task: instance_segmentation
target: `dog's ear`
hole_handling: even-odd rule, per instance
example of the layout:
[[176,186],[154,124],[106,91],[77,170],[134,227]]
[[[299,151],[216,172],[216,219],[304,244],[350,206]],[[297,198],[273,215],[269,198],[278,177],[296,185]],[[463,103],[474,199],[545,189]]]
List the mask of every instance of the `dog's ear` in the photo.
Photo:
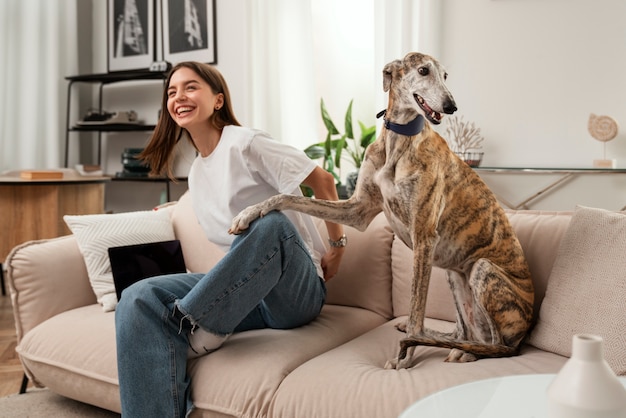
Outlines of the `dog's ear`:
[[388,92],[390,88],[391,83],[393,76],[393,72],[399,68],[400,68],[402,64],[400,60],[395,60],[385,65],[383,69],[383,88],[384,92]]

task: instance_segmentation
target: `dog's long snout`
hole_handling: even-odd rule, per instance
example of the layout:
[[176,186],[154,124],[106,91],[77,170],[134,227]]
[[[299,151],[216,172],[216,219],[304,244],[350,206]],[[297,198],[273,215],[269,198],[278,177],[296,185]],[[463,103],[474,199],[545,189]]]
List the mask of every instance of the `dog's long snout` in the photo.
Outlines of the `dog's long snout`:
[[455,101],[452,99],[445,101],[443,108],[444,113],[448,114],[452,114],[457,111],[457,107]]

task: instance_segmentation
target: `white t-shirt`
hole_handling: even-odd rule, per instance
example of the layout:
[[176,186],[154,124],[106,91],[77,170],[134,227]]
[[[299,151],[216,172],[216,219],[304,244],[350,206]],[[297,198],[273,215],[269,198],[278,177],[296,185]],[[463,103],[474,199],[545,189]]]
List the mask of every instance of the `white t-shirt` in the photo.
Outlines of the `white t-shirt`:
[[[316,168],[316,163],[308,158],[304,152],[275,140],[262,131],[231,125],[224,128],[218,145],[210,155],[204,158],[198,155],[192,164],[188,177],[188,182],[194,210],[205,233],[210,241],[221,247],[224,251],[228,251],[235,237],[228,233],[232,220],[242,209],[280,193],[285,194],[302,195],[299,185]],[[296,227],[309,250],[319,273],[322,278],[321,257],[325,251],[323,242],[310,216],[292,211],[284,211],[286,215]]]

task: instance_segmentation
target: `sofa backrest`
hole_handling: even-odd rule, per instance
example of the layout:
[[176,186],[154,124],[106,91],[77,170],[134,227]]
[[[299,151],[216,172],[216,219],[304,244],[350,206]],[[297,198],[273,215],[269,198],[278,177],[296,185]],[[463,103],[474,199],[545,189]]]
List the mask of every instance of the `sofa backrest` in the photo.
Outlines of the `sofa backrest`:
[[208,272],[224,255],[223,251],[217,246],[209,241],[201,227],[193,209],[190,195],[187,191],[181,197],[175,206],[171,217],[174,231],[176,238],[180,240],[187,269],[191,272],[198,273]]
[[528,262],[535,289],[534,317],[536,321],[540,306],[544,298],[549,277],[562,239],[569,225],[573,212],[557,211],[537,211],[528,210],[524,211],[508,211],[509,218],[523,249]]
[[[545,294],[546,287],[559,246],[561,240],[569,224],[573,212],[556,212],[525,210],[507,212],[512,226],[523,248],[529,267],[535,288],[535,319]],[[405,246],[402,242],[395,239],[392,250],[393,294],[393,310],[394,316],[408,315],[410,302],[410,295],[412,271],[412,251]],[[433,267],[425,316],[439,319],[455,321],[455,311],[451,293],[448,285],[445,271]]]
[[[381,212],[371,223],[365,231],[361,232],[348,226],[344,226],[344,232],[349,240],[337,275],[326,283],[328,291],[326,303],[363,308],[375,312],[389,319],[393,318],[391,286],[392,286],[391,259],[391,246],[394,235],[384,216]],[[328,237],[323,221],[316,219],[316,224],[325,243]]]

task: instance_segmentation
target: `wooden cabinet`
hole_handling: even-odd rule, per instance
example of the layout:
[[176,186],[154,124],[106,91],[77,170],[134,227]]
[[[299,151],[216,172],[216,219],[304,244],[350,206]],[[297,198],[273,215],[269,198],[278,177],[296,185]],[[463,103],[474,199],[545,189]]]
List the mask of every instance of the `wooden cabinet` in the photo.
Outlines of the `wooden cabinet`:
[[4,237],[0,240],[0,262],[4,261],[13,247],[26,241],[51,238],[71,234],[63,219],[63,215],[67,214],[78,215],[104,213],[104,192],[105,184],[111,179],[103,177],[88,178],[66,174],[63,180],[24,180],[16,176],[0,176],[0,229]]

